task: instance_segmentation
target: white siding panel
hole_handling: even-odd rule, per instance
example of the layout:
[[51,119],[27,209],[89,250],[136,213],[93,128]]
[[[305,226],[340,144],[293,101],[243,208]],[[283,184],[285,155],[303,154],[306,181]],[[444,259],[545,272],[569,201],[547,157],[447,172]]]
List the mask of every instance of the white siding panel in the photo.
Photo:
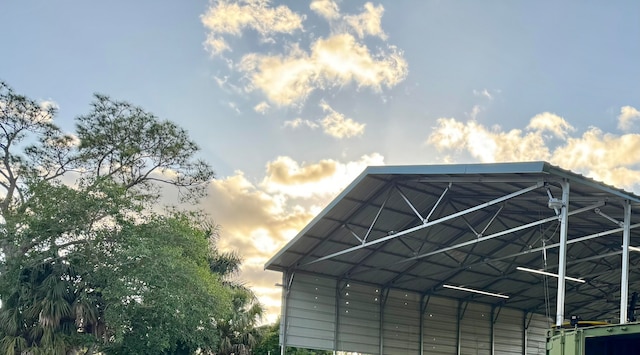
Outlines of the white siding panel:
[[419,349],[420,297],[416,294],[395,290],[391,290],[388,294],[384,309],[383,343],[384,355],[413,355],[419,353]]
[[351,283],[349,283],[342,288],[340,293],[339,308],[338,345],[338,350],[350,352],[355,352],[369,354],[379,354],[380,299],[381,298],[380,289],[375,287]]
[[453,355],[457,353],[457,310],[458,304],[456,300],[434,297],[430,297],[424,315],[424,354],[435,355]]
[[491,349],[490,326],[491,328],[491,306],[477,303],[468,303],[461,322],[461,355],[490,355]]
[[335,308],[336,297],[335,280],[306,275],[296,275],[293,280],[287,302],[287,334],[286,341],[289,346],[328,350],[333,350],[335,333]]
[[499,309],[501,310],[496,309],[497,320],[494,325],[494,333],[495,355],[518,355],[522,354],[523,344],[522,345],[523,335],[523,311],[506,308]]

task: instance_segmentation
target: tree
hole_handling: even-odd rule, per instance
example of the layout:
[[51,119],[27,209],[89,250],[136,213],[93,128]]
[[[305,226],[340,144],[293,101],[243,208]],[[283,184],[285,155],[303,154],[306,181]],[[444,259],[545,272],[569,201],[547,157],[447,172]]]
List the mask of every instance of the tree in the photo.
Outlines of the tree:
[[152,207],[158,204],[161,183],[175,187],[183,198],[193,201],[202,195],[205,184],[214,174],[207,164],[195,158],[198,148],[183,129],[128,103],[97,95],[88,114],[77,118],[76,135],[63,134],[53,123],[55,110],[16,93],[7,85],[0,82],[0,188],[0,211],[2,218],[0,228],[0,353],[64,354],[82,352],[88,354],[95,352],[153,354],[213,349],[217,344],[216,320],[230,317],[226,310],[231,309],[231,291],[212,270],[211,263],[217,256],[208,245],[210,231],[197,216],[174,211],[160,215]]
[[218,347],[217,354],[222,355],[249,355],[251,350],[258,344],[259,335],[256,331],[256,324],[264,313],[263,308],[252,291],[245,287],[240,285],[232,286],[232,312],[230,317],[222,319],[218,322],[218,329],[220,336],[220,344]]

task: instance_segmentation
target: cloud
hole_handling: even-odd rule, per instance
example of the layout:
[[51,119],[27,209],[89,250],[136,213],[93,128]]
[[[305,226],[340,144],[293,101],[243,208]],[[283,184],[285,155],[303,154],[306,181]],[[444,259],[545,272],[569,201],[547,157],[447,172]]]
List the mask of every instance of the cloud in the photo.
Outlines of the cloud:
[[635,108],[631,106],[625,106],[620,109],[620,114],[618,117],[618,128],[624,131],[627,131],[631,129],[634,120],[640,120],[640,112]]
[[471,113],[469,113],[469,117],[473,120],[476,120],[479,113],[483,111],[484,109],[482,106],[478,105],[474,105],[472,109]]
[[264,114],[270,109],[270,105],[266,102],[263,101],[261,102],[255,106],[254,107],[254,111],[258,112],[259,113]]
[[330,159],[323,160],[311,164],[299,163],[288,157],[279,157],[275,160],[267,164],[267,174],[260,184],[264,191],[275,194],[279,194],[293,198],[303,198],[308,199],[317,198],[323,201],[327,198],[336,195],[368,166],[373,165],[384,165],[384,157],[376,153],[364,155],[357,160],[345,163]]
[[323,17],[328,20],[334,20],[340,17],[339,9],[337,4],[333,1],[329,0],[313,0],[310,5],[310,9]]
[[487,98],[489,100],[493,100],[493,97],[486,87],[485,89],[479,90],[473,90],[473,93],[475,96]]
[[295,118],[297,119],[286,121],[284,122],[283,126],[285,127],[289,127],[295,129],[303,125],[308,127],[312,129],[318,128],[320,126],[319,125],[312,121],[308,120],[304,120],[301,118]]
[[285,6],[269,7],[271,1],[265,0],[244,0],[236,1],[218,0],[211,3],[205,14],[201,15],[201,20],[203,24],[209,31],[204,45],[212,55],[218,55],[230,49],[229,44],[224,40],[224,35],[231,35],[238,36],[247,28],[257,31],[265,41],[273,34],[280,33],[289,34],[302,29],[303,16],[298,15]]
[[327,89],[339,86],[344,86],[354,83],[359,87],[368,87],[380,92],[382,86],[393,87],[407,76],[407,63],[395,47],[390,47],[390,52],[372,55],[366,46],[361,44],[350,34],[339,34],[326,38],[320,38],[313,43],[309,53],[304,51],[297,45],[293,45],[285,55],[262,55],[254,53],[243,56],[239,68],[251,82],[245,89],[251,91],[258,89],[264,93],[270,102],[283,106],[295,105],[305,101],[309,94],[316,89]]
[[267,173],[273,182],[284,185],[299,184],[303,184],[309,182],[315,182],[321,180],[334,174],[336,170],[336,162],[331,160],[322,160],[316,164],[311,165],[301,166],[290,158],[286,157],[278,157],[276,160],[267,164]]
[[[604,132],[598,128],[592,126],[580,136],[574,137],[569,134],[575,130],[567,121],[556,115],[548,113],[543,113],[532,117],[526,131],[515,129],[505,132],[498,126],[490,129],[473,121],[462,122],[452,118],[442,118],[437,120],[437,125],[427,139],[427,143],[442,153],[467,153],[481,162],[494,162],[544,160],[567,169],[578,172],[595,179],[622,188],[640,191],[640,153],[640,134],[632,134],[616,135]],[[544,132],[552,132],[554,137],[560,139],[559,143],[551,144]],[[445,160],[451,162],[452,158],[448,155]]]
[[387,39],[386,35],[383,31],[381,25],[381,19],[384,12],[384,9],[382,5],[374,6],[371,2],[366,2],[363,13],[356,15],[345,16],[345,21],[357,34],[359,38],[363,38],[367,35],[380,37],[383,41]]
[[547,160],[550,155],[542,136],[536,132],[525,133],[517,129],[506,132],[499,131],[499,127],[489,129],[474,121],[460,122],[452,118],[441,118],[437,120],[437,125],[432,133],[428,138],[427,143],[433,146],[439,151],[466,151],[476,158],[483,162],[510,161],[537,160]]
[[584,173],[595,179],[620,187],[631,189],[640,186],[640,141],[640,134],[631,134],[617,135],[603,132],[598,128],[591,126],[582,136],[568,139],[565,144],[556,148],[553,155],[552,162],[568,169]]
[[328,113],[320,122],[325,133],[339,139],[360,136],[364,133],[365,124],[359,123],[350,118],[347,118],[342,114],[334,110],[325,102],[321,102],[320,105],[325,113]]
[[561,139],[566,139],[569,132],[575,131],[575,128],[568,123],[565,119],[555,114],[547,112],[543,112],[545,113],[538,114],[531,119],[526,129],[541,132],[547,131],[553,133],[554,136]]

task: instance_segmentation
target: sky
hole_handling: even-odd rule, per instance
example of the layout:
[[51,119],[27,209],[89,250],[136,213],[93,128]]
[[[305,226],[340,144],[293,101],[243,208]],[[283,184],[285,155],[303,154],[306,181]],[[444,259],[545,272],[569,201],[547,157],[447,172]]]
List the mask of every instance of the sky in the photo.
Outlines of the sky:
[[89,111],[94,92],[132,103],[184,127],[202,149],[200,156],[217,171],[200,206],[222,227],[221,249],[238,251],[245,260],[240,278],[255,291],[268,310],[265,322],[274,321],[279,313],[281,275],[263,269],[265,263],[368,165],[441,164],[542,160],[640,194],[640,2],[633,0],[599,1],[469,1],[455,0],[373,1],[163,0],[113,1],[47,0],[14,1],[0,0],[0,77],[18,93],[59,107],[55,123],[68,133],[74,131],[74,118]]

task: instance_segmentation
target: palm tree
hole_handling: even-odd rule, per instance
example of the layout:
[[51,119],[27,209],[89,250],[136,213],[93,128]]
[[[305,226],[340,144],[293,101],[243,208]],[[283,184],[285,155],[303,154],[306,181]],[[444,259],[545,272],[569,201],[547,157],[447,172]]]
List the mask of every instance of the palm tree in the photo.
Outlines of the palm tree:
[[264,308],[253,292],[234,277],[239,273],[242,260],[236,252],[222,252],[217,249],[217,245],[220,235],[220,229],[216,224],[208,227],[210,234],[210,254],[209,263],[211,272],[220,275],[225,285],[232,290],[232,315],[227,319],[217,320],[217,326],[220,337],[220,342],[217,355],[248,355],[259,340],[259,333],[256,327],[264,313]]

